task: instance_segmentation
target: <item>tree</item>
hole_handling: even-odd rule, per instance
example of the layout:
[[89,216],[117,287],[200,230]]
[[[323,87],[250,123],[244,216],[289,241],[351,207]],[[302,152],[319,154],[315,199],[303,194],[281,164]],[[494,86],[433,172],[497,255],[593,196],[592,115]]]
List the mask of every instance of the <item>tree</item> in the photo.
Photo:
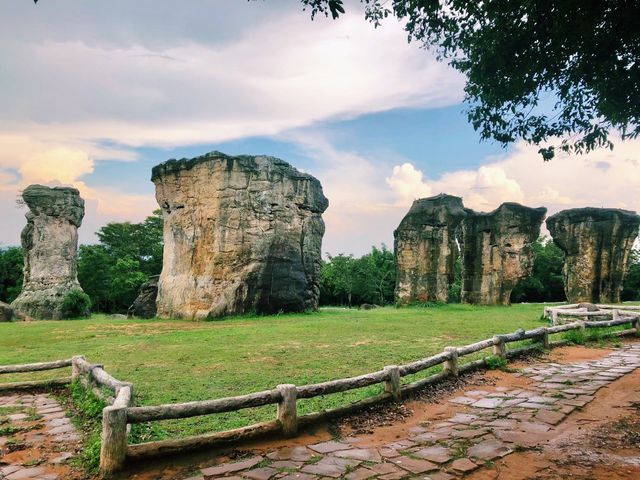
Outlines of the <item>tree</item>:
[[320,296],[322,304],[345,305],[352,306],[352,298],[355,281],[355,261],[352,255],[339,254],[335,256],[328,255],[329,261],[323,263],[323,267],[321,272],[320,291]]
[[125,312],[136,297],[142,284],[152,275],[158,275],[162,269],[163,239],[162,233],[163,223],[159,209],[141,223],[133,224],[129,222],[117,223],[110,223],[100,229],[97,233],[100,243],[96,245],[80,245],[78,264],[78,278],[83,290],[90,296],[94,311],[111,312]]
[[371,252],[357,260],[357,272],[359,288],[356,290],[360,292],[361,303],[369,303],[382,305],[393,302],[396,275],[394,254],[383,243],[380,249],[373,246]]
[[550,239],[541,237],[533,245],[535,258],[531,275],[520,282],[513,290],[511,294],[511,301],[514,303],[527,302],[557,302],[564,301],[566,298],[564,291],[563,276],[562,270],[564,262],[564,255],[561,249]]
[[[640,13],[640,2],[636,0],[607,0],[587,2],[578,0],[522,1],[486,0],[480,2],[457,0],[360,0],[365,6],[365,16],[376,25],[391,14],[404,21],[409,40],[419,42],[426,48],[435,50],[439,58],[466,76],[465,96],[468,118],[483,140],[491,138],[505,146],[519,139],[536,145],[550,141],[560,143],[539,149],[545,161],[553,158],[556,150],[581,153],[601,147],[613,148],[609,130],[618,129],[623,139],[639,137],[640,133],[640,29],[637,24]],[[335,19],[345,12],[343,0],[300,0],[313,17],[318,14],[330,15]]]
[[21,293],[23,278],[23,253],[21,247],[9,247],[4,249],[0,249],[0,301],[10,303]]
[[395,275],[395,265],[394,254],[383,244],[380,248],[372,247],[371,252],[357,259],[350,255],[341,254],[334,256],[328,255],[328,261],[323,263],[320,286],[320,302],[324,305],[358,305],[366,303],[383,305],[393,303],[394,299]]
[[139,261],[140,269],[148,275],[158,274],[161,270],[162,266],[163,238],[163,222],[161,210],[157,209],[141,223],[133,224],[129,222],[117,223],[110,223],[100,229],[97,233],[100,242],[113,258],[131,258]]
[[638,249],[634,248],[631,253],[629,263],[629,269],[624,284],[623,290],[621,293],[621,300],[624,301],[636,300],[640,299],[640,252]]

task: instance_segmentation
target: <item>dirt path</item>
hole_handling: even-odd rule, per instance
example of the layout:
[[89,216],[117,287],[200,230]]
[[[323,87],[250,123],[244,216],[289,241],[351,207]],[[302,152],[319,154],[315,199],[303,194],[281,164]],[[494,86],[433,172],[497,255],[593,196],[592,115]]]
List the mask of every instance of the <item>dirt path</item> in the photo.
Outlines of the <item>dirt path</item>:
[[355,416],[341,424],[339,436],[332,440],[328,428],[308,433],[293,440],[253,443],[242,451],[218,452],[172,460],[136,471],[127,472],[123,478],[142,480],[153,479],[180,479],[207,480],[220,477],[256,480],[311,480],[322,478],[370,479],[392,480],[416,476],[426,479],[443,480],[462,477],[479,480],[504,479],[606,478],[640,479],[640,421],[636,420],[640,401],[640,350],[640,343],[630,343],[614,350],[572,347],[555,350],[543,362],[515,364],[520,373],[490,372],[474,377],[475,384],[464,387],[431,403],[419,399],[375,410],[373,414]]

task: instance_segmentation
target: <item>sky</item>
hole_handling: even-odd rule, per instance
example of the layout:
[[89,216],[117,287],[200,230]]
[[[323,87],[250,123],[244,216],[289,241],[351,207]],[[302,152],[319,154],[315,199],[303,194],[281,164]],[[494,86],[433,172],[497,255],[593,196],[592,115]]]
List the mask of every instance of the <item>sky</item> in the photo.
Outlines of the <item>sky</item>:
[[150,168],[170,158],[194,157],[216,149],[228,154],[264,154],[278,157],[319,179],[331,204],[324,215],[326,229],[322,252],[364,254],[374,245],[393,245],[393,232],[415,199],[442,193],[461,195],[466,207],[488,212],[507,200],[547,208],[550,214],[566,208],[589,206],[640,209],[640,140],[615,143],[615,150],[600,150],[583,156],[559,156],[546,164],[537,153],[538,147],[517,143],[506,149],[495,143],[482,141],[465,119],[463,99],[464,78],[418,45],[408,43],[401,22],[389,18],[379,29],[366,22],[358,2],[347,2],[348,14],[335,21],[319,17],[312,21],[298,0],[192,0],[180,3],[170,0],[89,0],[81,2],[70,0],[12,0],[0,4],[0,247],[18,244],[26,210],[15,203],[22,189],[31,183],[77,186],[86,202],[85,220],[79,232],[81,243],[96,243],[95,232],[109,221],[141,221],[156,208]]

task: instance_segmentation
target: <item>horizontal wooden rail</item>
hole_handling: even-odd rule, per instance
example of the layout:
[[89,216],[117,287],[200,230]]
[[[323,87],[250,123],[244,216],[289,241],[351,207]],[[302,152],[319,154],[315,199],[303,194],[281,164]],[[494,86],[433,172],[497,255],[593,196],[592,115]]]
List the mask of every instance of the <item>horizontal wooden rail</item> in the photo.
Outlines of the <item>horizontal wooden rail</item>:
[[593,322],[585,321],[584,323],[586,328],[595,328],[610,327],[622,325],[626,324],[631,323],[635,320],[637,320],[637,317],[627,318],[628,317],[623,317],[614,320],[604,321],[597,321]]
[[63,377],[61,378],[57,378],[45,380],[29,381],[9,383],[4,383],[0,384],[0,392],[10,391],[29,390],[36,388],[57,388],[67,386],[71,381],[71,377]]
[[0,366],[0,374],[20,373],[40,371],[58,369],[72,366],[72,359],[66,359],[64,360],[59,360],[50,362],[46,362],[27,364],[18,365]]
[[297,398],[310,398],[323,395],[341,392],[373,385],[382,382],[388,378],[388,374],[385,370],[349,378],[302,386],[297,387]]
[[444,352],[439,354],[417,361],[404,365],[399,366],[400,376],[404,376],[417,373],[437,365],[441,364],[445,361],[451,358],[451,353],[447,352]]
[[168,404],[156,406],[132,407],[127,409],[127,419],[128,423],[138,423],[159,420],[175,419],[219,413],[267,405],[277,403],[281,400],[281,393],[276,389],[241,396],[224,398],[213,400],[197,401],[177,404]]
[[281,431],[281,427],[278,421],[270,421],[222,432],[216,432],[176,439],[169,439],[142,443],[128,446],[126,452],[126,458],[129,460],[136,460],[163,455],[167,455],[235,442],[251,439],[270,434],[276,434]]

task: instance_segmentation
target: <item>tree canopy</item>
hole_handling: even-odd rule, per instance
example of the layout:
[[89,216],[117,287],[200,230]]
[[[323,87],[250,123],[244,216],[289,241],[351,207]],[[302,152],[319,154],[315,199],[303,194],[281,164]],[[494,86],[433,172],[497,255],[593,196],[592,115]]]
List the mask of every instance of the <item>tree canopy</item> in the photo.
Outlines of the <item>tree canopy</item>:
[[140,286],[152,275],[158,275],[162,269],[163,242],[161,210],[156,211],[140,223],[109,223],[96,232],[99,239],[98,244],[80,246],[78,261],[78,279],[83,289],[90,297],[94,310],[105,312],[126,312],[138,294]]
[[[587,2],[578,0],[522,1],[487,0],[479,2],[464,0],[360,0],[365,7],[365,16],[377,26],[390,14],[404,21],[409,40],[418,42],[437,53],[438,57],[466,76],[465,96],[468,118],[483,139],[493,139],[505,146],[520,139],[535,145],[552,142],[539,150],[546,161],[554,157],[556,150],[583,153],[601,147],[612,147],[611,130],[618,130],[622,139],[636,138],[640,133],[640,29],[637,25],[640,14],[640,0],[607,0]],[[300,0],[313,17],[319,13],[338,19],[345,11],[343,0]]]

